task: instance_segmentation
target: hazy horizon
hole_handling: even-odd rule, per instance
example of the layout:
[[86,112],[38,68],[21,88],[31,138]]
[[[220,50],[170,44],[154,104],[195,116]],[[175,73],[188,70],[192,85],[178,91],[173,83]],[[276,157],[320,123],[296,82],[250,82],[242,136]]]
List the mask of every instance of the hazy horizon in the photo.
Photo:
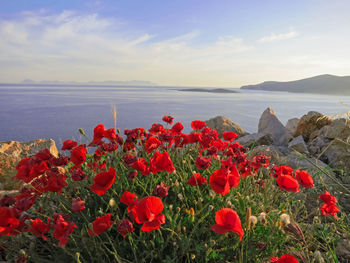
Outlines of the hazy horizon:
[[48,2],[43,0],[16,0],[3,2],[0,14],[0,83],[17,83],[29,78],[38,81],[70,81],[79,82],[124,81],[137,80],[151,82],[161,86],[204,87],[236,87],[268,81],[291,81],[324,74],[343,76],[350,75],[350,51],[348,47],[350,36],[346,25],[350,23],[348,12],[350,8],[350,1],[342,0],[328,1],[320,0],[282,2],[276,0],[262,1],[234,1],[224,0],[219,2],[194,0],[188,1],[165,2],[157,0],[143,1],[81,0]]

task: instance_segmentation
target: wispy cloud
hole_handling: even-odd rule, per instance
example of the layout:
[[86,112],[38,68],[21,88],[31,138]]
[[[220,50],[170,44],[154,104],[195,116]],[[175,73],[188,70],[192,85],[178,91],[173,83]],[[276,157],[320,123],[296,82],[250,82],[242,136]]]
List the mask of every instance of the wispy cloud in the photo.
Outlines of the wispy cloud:
[[265,36],[259,39],[259,42],[264,43],[268,42],[272,42],[276,41],[289,39],[294,38],[297,36],[298,36],[298,32],[293,29],[295,28],[290,28],[288,32],[286,33],[282,33],[278,34],[272,33],[268,36]]

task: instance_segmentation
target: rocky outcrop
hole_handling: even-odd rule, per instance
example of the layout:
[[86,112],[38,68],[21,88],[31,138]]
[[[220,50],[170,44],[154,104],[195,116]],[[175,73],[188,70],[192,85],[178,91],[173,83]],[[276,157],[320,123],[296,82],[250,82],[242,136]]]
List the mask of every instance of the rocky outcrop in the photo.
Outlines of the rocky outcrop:
[[253,146],[265,145],[269,145],[273,144],[273,140],[270,134],[258,133],[255,133],[247,135],[241,137],[236,140],[238,142],[242,145],[249,148]]
[[315,137],[315,135],[321,128],[332,123],[332,120],[328,117],[327,116],[315,111],[310,111],[302,117],[298,123],[297,127],[295,131],[294,136],[295,137],[302,135],[305,141],[308,142],[310,138]]
[[287,145],[290,139],[291,141],[292,137],[292,136],[286,128],[278,119],[274,112],[271,108],[267,108],[263,113],[260,118],[258,127],[258,131],[259,133],[270,134],[272,138],[275,145]]
[[34,155],[39,151],[45,149],[49,149],[52,154],[57,157],[58,153],[54,140],[50,139],[40,139],[26,142],[10,141],[0,141],[0,183],[5,190],[10,182],[9,178],[15,174],[16,170],[15,168],[18,162],[23,158]]
[[241,136],[246,134],[245,130],[237,124],[233,122],[229,119],[223,116],[219,116],[215,117],[206,121],[207,126],[213,129],[216,129],[219,133],[221,137],[222,133],[223,132],[234,132]]
[[288,146],[289,148],[294,150],[300,153],[308,153],[307,145],[306,144],[302,136],[301,135],[297,137],[296,137],[291,141],[289,142]]
[[291,118],[293,119],[289,119],[286,124],[286,126],[285,126],[288,131],[292,134],[294,134],[297,127],[298,123],[300,119],[298,118]]

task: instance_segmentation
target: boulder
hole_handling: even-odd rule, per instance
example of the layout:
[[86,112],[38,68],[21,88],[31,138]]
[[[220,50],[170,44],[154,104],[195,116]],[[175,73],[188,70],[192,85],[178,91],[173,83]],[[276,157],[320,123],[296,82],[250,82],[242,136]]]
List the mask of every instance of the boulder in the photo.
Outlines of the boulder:
[[315,111],[311,111],[304,115],[303,115],[299,122],[295,131],[294,136],[295,137],[302,135],[305,141],[308,142],[310,138],[310,135],[316,131],[321,129],[323,127],[332,123],[332,119],[331,119],[327,116]]
[[258,133],[255,133],[247,135],[241,137],[236,140],[238,142],[244,146],[249,148],[252,146],[267,145],[271,145],[273,142],[273,140],[270,134]]
[[350,261],[350,239],[342,239],[338,241],[336,248],[336,253],[338,257],[345,259],[344,262],[348,262],[349,259]]
[[[52,154],[57,157],[58,153],[54,140],[50,139],[40,139],[26,142],[10,141],[0,141],[0,183],[4,189],[8,188],[11,183],[10,179],[16,172],[15,168],[18,162],[22,159],[26,157],[31,156],[35,154],[39,151],[45,149],[49,149]],[[14,182],[12,180],[12,185]]]
[[333,121],[331,125],[323,127],[325,128],[324,132],[324,136],[329,139],[333,139],[337,138],[347,142],[350,142],[350,120],[342,118],[341,119],[337,119]]
[[207,126],[218,131],[220,136],[222,136],[222,132],[233,132],[237,133],[239,137],[246,134],[245,130],[237,124],[233,122],[229,119],[223,116],[218,116],[216,117],[215,117],[206,121]]
[[350,176],[350,144],[339,139],[335,139],[329,143],[323,150],[323,154],[327,159],[329,166],[336,169],[340,170],[346,176]]
[[292,138],[292,136],[283,124],[279,121],[274,112],[271,108],[267,108],[263,113],[260,118],[258,126],[258,132],[260,133],[271,134],[271,136],[275,145],[287,145],[288,143]]
[[300,119],[298,118],[291,118],[293,119],[289,119],[286,124],[286,126],[285,126],[288,131],[292,134],[294,134],[297,127],[298,123]]
[[295,150],[300,153],[308,153],[307,145],[306,144],[302,136],[301,135],[295,138],[291,141],[289,142],[288,147],[291,149]]

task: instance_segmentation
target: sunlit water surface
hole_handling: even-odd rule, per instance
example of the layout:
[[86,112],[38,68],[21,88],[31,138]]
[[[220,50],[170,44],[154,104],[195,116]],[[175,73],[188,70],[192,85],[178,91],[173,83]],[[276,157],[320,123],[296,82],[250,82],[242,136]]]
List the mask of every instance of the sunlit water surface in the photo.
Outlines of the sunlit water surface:
[[53,138],[60,148],[63,140],[74,139],[86,143],[79,133],[77,128],[83,128],[89,136],[97,124],[102,123],[108,128],[114,127],[113,113],[112,106],[117,106],[117,125],[120,129],[141,127],[148,128],[155,122],[161,123],[161,117],[166,114],[170,114],[175,117],[175,121],[181,121],[185,127],[185,132],[190,132],[190,122],[197,119],[206,120],[219,115],[224,115],[240,125],[248,132],[256,132],[260,116],[267,107],[271,107],[284,125],[289,118],[300,117],[309,111],[318,111],[325,114],[332,115],[350,110],[339,103],[341,102],[350,105],[350,96],[337,96],[259,91],[243,91],[239,89],[239,93],[226,93],[186,92],[177,90],[173,87],[6,87],[2,86],[0,90],[0,141],[12,140],[25,141],[40,138]]

